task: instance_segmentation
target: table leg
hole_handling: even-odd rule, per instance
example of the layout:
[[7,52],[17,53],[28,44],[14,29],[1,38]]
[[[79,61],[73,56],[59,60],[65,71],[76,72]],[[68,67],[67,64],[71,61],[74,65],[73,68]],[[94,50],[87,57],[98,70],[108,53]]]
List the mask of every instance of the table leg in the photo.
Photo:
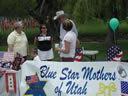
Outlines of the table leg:
[[93,61],[93,56],[91,56],[91,61]]
[[96,54],[95,56],[95,62],[96,60]]

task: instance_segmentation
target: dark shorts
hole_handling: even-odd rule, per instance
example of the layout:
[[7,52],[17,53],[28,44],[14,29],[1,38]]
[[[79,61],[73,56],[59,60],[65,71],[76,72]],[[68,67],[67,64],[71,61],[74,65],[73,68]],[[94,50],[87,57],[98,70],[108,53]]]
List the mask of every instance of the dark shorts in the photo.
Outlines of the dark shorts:
[[70,57],[66,57],[65,59],[65,57],[61,57],[61,62],[73,62],[74,60],[74,59]]

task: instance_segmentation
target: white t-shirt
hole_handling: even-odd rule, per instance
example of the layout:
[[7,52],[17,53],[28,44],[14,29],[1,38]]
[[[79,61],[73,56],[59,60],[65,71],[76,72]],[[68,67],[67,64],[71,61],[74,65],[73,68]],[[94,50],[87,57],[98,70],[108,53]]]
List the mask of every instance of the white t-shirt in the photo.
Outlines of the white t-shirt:
[[36,57],[35,56],[33,60],[36,61],[41,61],[38,55]]
[[75,54],[76,44],[77,37],[75,33],[71,31],[70,31],[65,34],[67,35],[65,35],[63,40],[62,41],[62,49],[65,49],[65,42],[64,41],[70,42],[70,50],[68,54],[62,53],[60,53],[60,57],[67,57],[74,58]]
[[[64,37],[66,33],[66,32],[63,28],[63,24],[60,24],[60,38],[62,41]],[[75,23],[71,20],[70,21],[72,22],[73,26],[71,31],[75,33],[77,37],[78,35],[78,34]]]

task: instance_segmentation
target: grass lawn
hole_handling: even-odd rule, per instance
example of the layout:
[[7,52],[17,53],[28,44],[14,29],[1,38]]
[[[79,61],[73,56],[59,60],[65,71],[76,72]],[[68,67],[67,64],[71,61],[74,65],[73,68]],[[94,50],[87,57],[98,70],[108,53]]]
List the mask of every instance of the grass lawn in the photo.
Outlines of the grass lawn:
[[[108,28],[108,24],[104,22],[96,22],[92,21],[94,22],[89,22],[86,24],[77,24],[77,28],[79,33],[79,37],[81,40],[86,42],[87,41],[104,41],[104,39],[105,39],[107,34],[110,30]],[[127,28],[128,24],[128,23],[123,21],[120,21],[119,30],[119,38],[122,39],[127,39],[128,33],[128,26]]]
[[[85,50],[98,50],[99,52],[98,56],[97,54],[97,58],[98,62],[100,60],[106,60],[106,49],[108,48],[106,48],[104,43],[103,42],[101,43],[97,43],[87,42],[85,43],[81,43],[80,47],[84,47]],[[127,43],[128,45],[128,40],[122,40],[118,42],[118,45],[122,48],[124,53],[123,54],[123,58],[122,59],[124,60],[128,60],[128,48]],[[59,54],[55,51],[54,50],[54,54],[55,56],[54,61],[58,61],[59,59]],[[6,51],[7,50],[7,46],[0,46],[0,51]],[[89,61],[89,59],[88,58],[84,56],[83,59],[87,61]],[[34,47],[33,45],[30,45],[30,49]]]
[[[97,35],[97,34],[102,36],[106,34],[107,34],[108,30],[109,31],[108,27],[108,23],[102,22],[98,22],[91,21],[91,22],[86,23],[88,24],[77,24],[77,26],[79,33],[80,36],[84,36],[89,35],[87,36],[93,35]],[[120,21],[119,28],[119,32],[121,32],[125,33],[126,32],[127,33],[128,32],[128,28],[127,25],[128,27],[128,22],[124,21]]]

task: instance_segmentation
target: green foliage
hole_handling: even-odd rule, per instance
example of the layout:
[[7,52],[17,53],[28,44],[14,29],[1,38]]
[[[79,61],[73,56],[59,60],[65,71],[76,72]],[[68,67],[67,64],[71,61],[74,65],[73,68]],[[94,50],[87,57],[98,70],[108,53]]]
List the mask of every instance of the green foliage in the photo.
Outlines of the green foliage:
[[74,20],[78,20],[75,22],[80,22],[81,24],[85,23],[86,20],[88,16],[86,15],[87,9],[86,2],[82,0],[78,0],[76,4],[75,5],[76,7],[74,9],[73,16]]
[[[105,40],[106,36],[109,31],[107,24],[107,23],[102,22],[104,21],[99,21],[93,22],[95,21],[90,21],[86,24],[77,24],[77,28],[79,33],[79,39],[80,37],[82,41],[84,37],[85,41],[89,39],[86,38],[90,38],[89,42],[91,40],[92,41],[96,40],[97,41],[103,40],[101,41]],[[125,21],[120,21],[119,28],[119,39],[127,39],[128,29],[128,23]]]
[[[105,22],[109,20],[110,18],[115,17],[119,18],[121,20],[125,20],[128,14],[127,5],[128,7],[128,0],[50,0],[46,0],[47,2],[46,9],[43,9],[47,12],[54,11],[52,12],[59,10],[65,10],[65,13],[66,11],[73,20],[80,24],[82,24],[86,23],[90,20],[92,20],[101,19],[105,21]],[[0,12],[0,16],[15,17],[24,17],[29,16],[29,14],[28,10],[33,10],[37,8],[41,1],[41,0],[7,0],[0,0],[0,7],[1,5]],[[48,3],[51,7],[52,8],[47,9]],[[40,11],[40,8],[39,9]]]
[[68,2],[65,5],[64,10],[68,13],[70,13],[70,15],[74,20],[75,21],[79,23],[79,24],[88,23],[88,21],[92,20],[101,19],[105,21],[106,23],[110,18],[115,17],[119,18],[120,20],[125,19],[126,19],[126,18],[128,14],[127,5],[128,7],[128,1],[126,0],[69,0],[64,2]]
[[7,17],[14,17],[12,18],[17,17],[25,17],[29,16],[29,15],[26,9],[29,8],[25,6],[27,6],[31,7],[31,8],[35,6],[36,3],[34,2],[37,0],[0,0],[0,7],[1,5],[0,12],[0,16]]
[[102,36],[107,35],[105,34],[109,31],[107,27],[107,24],[102,22],[97,22],[99,23],[95,22],[88,22],[88,24],[81,24],[77,25],[80,38],[82,35],[82,37],[86,36],[85,37],[89,36],[87,37],[93,36],[97,37],[98,36]]
[[38,32],[40,32],[38,27],[37,26],[34,30],[32,29],[28,29],[23,31],[25,32],[28,39],[29,43],[33,44],[35,36],[38,34],[40,33]]

